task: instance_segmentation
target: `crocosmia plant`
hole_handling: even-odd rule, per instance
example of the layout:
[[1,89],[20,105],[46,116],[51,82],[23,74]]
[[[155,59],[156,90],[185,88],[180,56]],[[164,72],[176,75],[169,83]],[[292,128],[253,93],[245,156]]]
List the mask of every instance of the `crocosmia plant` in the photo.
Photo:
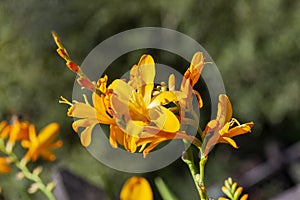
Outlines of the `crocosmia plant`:
[[[109,81],[109,77],[105,75],[97,80],[90,80],[79,66],[73,61],[57,35],[54,31],[53,37],[57,46],[57,52],[66,62],[67,67],[78,75],[77,82],[83,88],[91,92],[91,103],[84,94],[83,101],[69,101],[65,98],[61,97],[60,103],[69,105],[67,116],[76,118],[72,125],[75,132],[80,132],[81,144],[87,148],[93,141],[93,129],[98,124],[109,125],[109,142],[112,148],[122,147],[129,153],[139,152],[143,154],[144,159],[160,145],[172,140],[182,140],[189,147],[182,153],[182,159],[188,166],[200,199],[209,199],[205,185],[205,167],[210,152],[217,143],[226,143],[237,149],[238,147],[233,137],[250,132],[253,126],[253,122],[241,123],[233,117],[232,106],[228,96],[224,94],[219,94],[217,114],[215,118],[209,121],[203,129],[199,126],[199,118],[195,109],[201,109],[204,103],[200,93],[193,88],[199,79],[203,68],[210,67],[211,62],[206,62],[203,52],[195,52],[191,59],[191,63],[184,74],[179,88],[175,88],[175,74],[169,74],[165,81],[158,84],[154,84],[154,79],[159,70],[155,65],[154,58],[150,55],[142,55],[135,65],[131,67],[129,80],[121,78]],[[140,177],[134,177],[124,184],[120,199],[139,199],[144,190],[145,199],[153,199],[151,189],[146,180]],[[248,195],[242,195],[242,187],[237,187],[237,183],[233,183],[232,179],[227,179],[222,190],[226,196],[219,199],[246,200]],[[30,159],[34,161],[39,155],[44,156],[43,152],[51,145],[47,143],[35,150],[32,146],[39,137],[33,136],[21,143],[25,148],[29,148],[29,152],[25,157],[26,161]],[[198,133],[194,136],[187,131],[189,126],[196,127]],[[199,158],[194,158],[194,150],[198,151]],[[3,171],[7,170],[6,165],[2,164]],[[50,155],[45,158],[54,159]],[[190,148],[191,144],[197,148]],[[196,108],[193,102],[197,102]],[[195,162],[200,162],[197,166]]]

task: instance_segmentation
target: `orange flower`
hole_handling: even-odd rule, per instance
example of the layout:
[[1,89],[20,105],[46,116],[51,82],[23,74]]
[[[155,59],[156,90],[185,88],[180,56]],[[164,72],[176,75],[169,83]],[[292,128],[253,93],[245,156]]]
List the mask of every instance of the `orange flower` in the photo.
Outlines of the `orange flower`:
[[207,125],[204,131],[205,141],[206,141],[203,156],[207,156],[209,152],[214,145],[218,143],[227,143],[234,147],[234,148],[238,148],[238,147],[232,137],[250,132],[254,124],[253,122],[249,122],[244,124],[240,124],[236,119],[232,118],[232,107],[229,99],[226,95],[222,94],[219,97],[218,110],[216,119],[210,121]]
[[54,161],[56,158],[54,154],[49,150],[56,148],[63,146],[62,145],[62,141],[55,141],[59,131],[59,125],[56,123],[51,123],[42,129],[38,135],[37,135],[35,126],[34,125],[30,125],[29,130],[29,140],[22,140],[21,144],[23,148],[28,148],[28,150],[23,159],[23,162],[27,162],[31,160],[33,161],[33,162],[37,160],[40,156],[49,161]]
[[96,92],[92,93],[93,106],[90,105],[86,99],[85,103],[80,102],[70,103],[64,98],[59,102],[71,105],[68,111],[68,116],[78,118],[73,124],[73,128],[77,133],[80,126],[84,128],[81,134],[81,142],[84,146],[88,146],[91,142],[91,137],[92,131],[97,123],[110,125],[110,145],[115,148],[120,144],[129,152],[134,152],[141,146],[140,150],[145,156],[160,143],[164,141],[179,138],[185,138],[192,142],[195,138],[187,135],[183,132],[179,132],[180,124],[177,115],[162,105],[177,101],[177,97],[175,92],[167,91],[162,91],[153,97],[155,69],[153,57],[147,55],[143,55],[138,64],[133,66],[130,72],[130,79],[127,84],[124,80],[118,79],[114,81],[107,87],[107,76],[98,80]]
[[9,162],[10,162],[9,158],[5,157],[0,157],[0,173],[6,173],[10,172],[11,168],[10,169]]
[[13,116],[11,125],[7,125],[7,123],[6,121],[2,121],[0,127],[2,126],[1,130],[1,138],[5,139],[5,138],[9,137],[6,148],[7,148],[8,151],[11,151],[16,141],[19,141],[24,139],[28,139],[28,136],[30,123],[27,121],[20,122],[17,117],[18,116]]
[[120,196],[120,200],[136,200],[140,199],[147,200],[153,200],[153,195],[152,190],[150,185],[146,179],[142,177],[132,176],[134,177],[132,177],[126,181],[121,191]]

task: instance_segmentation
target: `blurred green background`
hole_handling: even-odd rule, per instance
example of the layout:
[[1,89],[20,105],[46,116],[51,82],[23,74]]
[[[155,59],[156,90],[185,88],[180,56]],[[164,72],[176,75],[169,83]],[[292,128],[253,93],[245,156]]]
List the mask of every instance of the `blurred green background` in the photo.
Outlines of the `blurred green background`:
[[[43,163],[45,179],[49,179],[50,174],[59,167],[64,166],[100,187],[104,188],[111,196],[117,197],[124,181],[132,175],[110,169],[93,158],[80,144],[79,138],[71,129],[72,119],[66,116],[67,106],[57,104],[61,95],[69,99],[71,98],[75,75],[66,68],[63,61],[56,53],[56,47],[51,36],[51,31],[56,30],[75,62],[80,63],[94,47],[107,38],[122,31],[133,28],[149,26],[170,28],[181,32],[195,39],[206,49],[217,65],[223,77],[227,92],[232,101],[235,117],[242,122],[254,121],[255,125],[252,133],[236,139],[240,147],[239,152],[226,145],[218,145],[210,156],[207,169],[208,185],[221,184],[226,177],[241,175],[250,168],[266,160],[265,147],[269,141],[274,141],[283,149],[300,140],[300,77],[300,1],[282,0],[226,1],[222,0],[202,1],[191,0],[181,1],[110,1],[106,0],[96,1],[88,1],[30,0],[26,1],[2,0],[0,4],[0,118],[8,120],[12,114],[18,114],[37,125],[38,129],[53,121],[59,122],[61,126],[61,137],[65,144],[61,149],[56,151],[58,159],[53,163]],[[179,160],[164,169],[144,175],[150,178],[161,176],[180,199],[196,199],[197,195],[186,166]],[[16,181],[12,172],[11,175],[0,175],[0,184],[7,199],[39,199],[42,194],[26,195],[27,181]],[[280,182],[261,189],[259,198],[267,199],[285,190],[284,183]],[[122,66],[130,66],[139,60],[139,56],[126,58]],[[186,63],[168,61],[168,65],[188,67]]]

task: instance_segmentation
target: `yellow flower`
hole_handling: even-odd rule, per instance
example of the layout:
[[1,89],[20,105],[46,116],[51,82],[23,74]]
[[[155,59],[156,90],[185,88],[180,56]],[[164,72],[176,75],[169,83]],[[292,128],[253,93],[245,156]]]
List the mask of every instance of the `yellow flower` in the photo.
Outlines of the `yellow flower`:
[[20,122],[17,117],[18,116],[13,116],[11,125],[7,125],[7,123],[6,121],[2,121],[0,126],[2,126],[3,127],[1,133],[1,138],[5,139],[5,138],[9,137],[6,148],[7,148],[8,151],[11,151],[16,141],[19,141],[24,139],[28,139],[30,122],[26,121]]
[[178,101],[180,94],[175,91],[169,91],[163,90],[153,96],[154,86],[155,66],[153,58],[149,55],[143,55],[138,64],[133,66],[130,72],[130,79],[127,84],[125,81],[117,79],[113,82],[109,88],[112,88],[111,105],[115,119],[121,130],[127,134],[126,143],[129,144],[126,149],[131,152],[135,152],[138,146],[142,146],[138,151],[143,152],[144,157],[159,144],[165,141],[175,139],[181,139],[185,138],[191,142],[196,139],[180,130],[180,123],[177,116],[171,111],[172,108],[168,109],[163,105]]
[[68,116],[78,118],[72,125],[74,130],[78,132],[79,127],[85,128],[81,133],[81,142],[84,146],[88,146],[91,142],[91,137],[92,131],[97,123],[110,125],[110,145],[115,148],[120,144],[129,152],[135,152],[139,146],[139,150],[144,153],[144,157],[154,148],[160,143],[164,141],[179,138],[185,138],[192,142],[195,138],[187,135],[183,132],[179,132],[180,124],[177,116],[163,105],[177,101],[177,96],[172,91],[163,91],[153,97],[155,69],[153,57],[147,55],[143,55],[138,64],[133,66],[130,72],[130,79],[128,83],[120,79],[114,80],[107,88],[107,76],[100,79],[97,84],[97,91],[92,93],[93,106],[90,105],[86,99],[85,103],[80,102],[70,103],[64,98],[59,102],[71,105],[68,111]]
[[11,169],[9,165],[10,161],[9,158],[5,157],[0,157],[0,173],[6,173],[10,172]]
[[63,146],[62,145],[62,141],[55,141],[59,131],[59,125],[56,123],[51,123],[42,129],[38,135],[37,135],[35,126],[34,125],[30,125],[29,130],[29,140],[22,140],[21,144],[23,148],[28,148],[28,150],[23,159],[23,162],[33,161],[33,162],[37,160],[40,156],[49,161],[54,161],[56,158],[54,154],[49,150],[56,148]]
[[134,177],[132,177],[126,181],[121,191],[120,196],[120,200],[137,200],[141,199],[146,200],[153,200],[153,195],[152,190],[150,185],[146,179],[142,177],[132,176]]
[[229,99],[226,95],[222,94],[219,97],[218,110],[216,119],[210,121],[207,125],[204,131],[204,135],[205,137],[206,143],[203,156],[207,156],[210,150],[215,144],[220,143],[227,143],[234,147],[234,148],[238,148],[238,147],[232,137],[250,132],[254,124],[253,122],[249,122],[244,124],[240,124],[236,119],[232,118],[232,107]]

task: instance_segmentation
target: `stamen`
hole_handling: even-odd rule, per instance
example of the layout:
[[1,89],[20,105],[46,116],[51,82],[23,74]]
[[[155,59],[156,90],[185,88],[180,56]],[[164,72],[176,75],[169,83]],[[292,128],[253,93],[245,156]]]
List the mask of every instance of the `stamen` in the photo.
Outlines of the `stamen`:
[[83,97],[86,104],[90,105],[88,101],[87,97],[84,93],[83,96]]
[[238,120],[234,118],[232,118],[230,122],[229,121],[230,126],[234,125],[235,122],[239,127],[240,125],[240,124]]
[[73,106],[73,104],[67,100],[67,99],[62,96],[60,96],[61,100],[59,100],[59,103],[63,104],[67,104],[68,105]]

